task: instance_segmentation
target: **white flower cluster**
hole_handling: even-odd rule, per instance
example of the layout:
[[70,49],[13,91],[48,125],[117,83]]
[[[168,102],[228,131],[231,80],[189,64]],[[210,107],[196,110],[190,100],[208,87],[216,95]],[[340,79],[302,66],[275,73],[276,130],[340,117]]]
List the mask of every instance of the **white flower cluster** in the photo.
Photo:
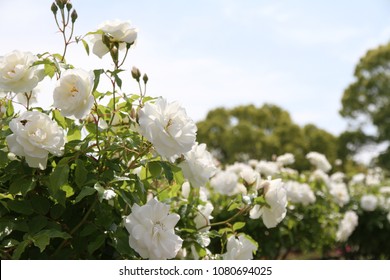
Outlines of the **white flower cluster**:
[[330,171],[332,167],[324,155],[317,152],[312,151],[306,155],[306,157],[310,162],[312,164],[317,168],[325,172],[326,172]]
[[300,203],[306,206],[310,204],[313,204],[316,200],[315,194],[314,193],[311,189],[309,185],[305,183],[300,183],[296,181],[288,181],[285,183],[285,187],[287,191],[287,199],[293,203]]
[[339,224],[339,226],[338,230],[336,234],[336,240],[342,242],[346,241],[350,236],[353,232],[358,224],[358,218],[357,214],[353,211],[347,211]]
[[235,236],[231,236],[228,238],[227,245],[227,252],[223,255],[223,259],[228,260],[244,260],[253,259],[253,252],[257,250],[257,246],[248,239],[243,235],[239,235],[237,239]]

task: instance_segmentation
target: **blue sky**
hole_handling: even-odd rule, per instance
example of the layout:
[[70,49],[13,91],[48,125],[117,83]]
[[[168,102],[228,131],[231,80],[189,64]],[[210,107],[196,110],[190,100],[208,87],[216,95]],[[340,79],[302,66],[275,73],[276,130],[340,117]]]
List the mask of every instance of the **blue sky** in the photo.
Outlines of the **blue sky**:
[[[311,1],[307,0],[295,1],[228,0],[168,1],[121,1],[73,0],[73,4],[79,14],[75,34],[80,35],[95,30],[102,21],[115,19],[130,20],[139,30],[138,42],[131,54],[125,68],[136,66],[149,75],[148,94],[154,96],[165,96],[169,101],[178,100],[186,109],[188,114],[196,121],[204,119],[208,111],[219,106],[230,108],[239,105],[253,104],[260,106],[266,102],[278,105],[289,111],[294,121],[300,124],[313,123],[337,135],[346,128],[346,122],[338,114],[342,92],[353,79],[353,70],[360,57],[369,49],[388,42],[390,35],[390,2],[385,0],[358,1]],[[53,51],[60,52],[62,45],[60,36],[56,31],[50,8],[52,1],[0,0],[0,55],[16,49],[38,53]],[[82,45],[72,45],[69,51],[68,61],[78,67],[100,68],[104,65],[109,65],[108,57],[102,60],[94,56],[86,57]],[[136,92],[137,86],[129,79],[125,91]],[[41,94],[47,94],[49,101],[50,93],[43,90]]]

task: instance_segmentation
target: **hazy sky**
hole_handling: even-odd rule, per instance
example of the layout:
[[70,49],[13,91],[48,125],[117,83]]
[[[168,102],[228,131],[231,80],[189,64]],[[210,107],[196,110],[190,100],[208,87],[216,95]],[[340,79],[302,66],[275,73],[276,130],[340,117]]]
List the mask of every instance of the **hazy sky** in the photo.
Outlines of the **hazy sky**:
[[[79,16],[75,31],[76,35],[82,35],[97,28],[102,21],[115,19],[130,20],[139,31],[137,44],[129,57],[126,68],[138,67],[149,75],[148,94],[154,96],[165,96],[169,101],[178,100],[186,109],[188,114],[196,121],[203,119],[208,111],[219,106],[230,107],[249,104],[260,106],[266,102],[276,104],[289,111],[294,121],[300,124],[313,123],[320,127],[337,134],[346,128],[346,123],[338,114],[342,92],[353,79],[353,68],[366,50],[388,42],[390,35],[390,2],[386,0],[361,0],[295,1],[227,0],[167,1],[73,0],[73,4]],[[57,33],[50,7],[52,1],[42,0],[0,0],[0,56],[15,49],[37,53],[48,51],[61,52],[62,45],[61,36]],[[68,61],[76,66],[88,69],[109,65],[109,56],[101,60],[94,56],[86,57],[83,45],[72,45],[69,51]],[[136,84],[130,78],[125,92],[137,92]],[[47,101],[51,98],[47,88],[40,93]]]

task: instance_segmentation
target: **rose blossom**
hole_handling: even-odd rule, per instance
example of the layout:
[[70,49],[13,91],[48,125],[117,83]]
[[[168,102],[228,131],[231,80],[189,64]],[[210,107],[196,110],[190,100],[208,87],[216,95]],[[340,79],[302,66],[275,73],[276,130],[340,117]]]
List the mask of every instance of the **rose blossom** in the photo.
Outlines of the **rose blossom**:
[[[133,44],[137,37],[137,31],[135,28],[131,27],[131,23],[127,21],[113,20],[115,21],[106,21],[101,24],[97,29],[104,32],[108,37],[111,43],[119,43],[119,49],[122,49],[126,47],[126,44]],[[92,52],[100,58],[101,58],[110,51],[108,47],[104,44],[102,39],[104,35],[100,34],[92,34],[92,38],[91,40],[93,45]]]
[[196,223],[196,228],[199,229],[204,232],[209,230],[210,228],[210,219],[214,218],[211,215],[211,214],[214,209],[213,205],[209,202],[208,202],[204,205],[198,205],[197,210],[198,208],[198,212],[194,219],[195,225]]
[[336,234],[336,240],[341,242],[345,242],[349,237],[355,229],[358,224],[358,218],[357,214],[353,211],[347,211],[344,216],[342,220],[340,221],[338,230]]
[[287,181],[285,185],[287,192],[287,196],[289,200],[293,203],[301,203],[305,206],[306,206],[315,202],[316,198],[313,191],[311,189],[309,185],[304,183],[300,183],[296,181]]
[[197,187],[204,186],[215,173],[217,169],[214,164],[213,159],[211,155],[206,149],[206,144],[198,144],[196,143],[189,152],[185,153],[184,156],[185,160],[179,164],[182,170],[184,177],[189,180],[193,187]]
[[146,103],[143,108],[139,112],[139,128],[142,135],[153,144],[158,154],[173,161],[176,158],[182,154],[190,151],[195,143],[197,127],[193,121],[188,117],[184,108],[180,106],[178,102],[168,103],[166,99],[159,97],[155,103]]
[[133,204],[131,214],[125,218],[125,226],[129,233],[129,244],[143,259],[169,259],[174,258],[182,246],[183,241],[179,236],[175,235],[174,227],[181,217],[177,214],[170,214],[169,212],[170,206],[160,202],[156,199],[150,199],[145,205],[141,206],[137,204]]
[[368,195],[364,195],[361,197],[360,204],[361,208],[366,211],[374,211],[376,208],[378,203],[378,199],[375,195],[369,194]]
[[311,152],[307,154],[306,157],[310,162],[312,164],[319,169],[325,172],[326,172],[330,171],[332,167],[325,156],[326,155],[321,154],[317,152]]
[[15,50],[15,51],[9,53],[4,56],[0,56],[0,90],[7,91],[11,91],[15,93],[21,93],[28,92],[35,88],[39,82],[43,79],[43,72],[36,66],[31,66],[38,58],[29,52],[23,52]]
[[228,238],[227,245],[227,252],[223,255],[223,259],[226,260],[244,260],[253,259],[253,251],[257,251],[257,246],[244,236],[239,234],[238,238],[237,238],[233,235]]
[[234,193],[237,188],[238,184],[238,177],[235,172],[224,170],[226,171],[220,171],[210,180],[210,184],[214,189],[216,191],[221,194],[226,195],[230,195]]
[[282,179],[276,179],[269,181],[269,180],[264,183],[264,189],[265,193],[264,197],[266,202],[269,205],[260,207],[260,205],[255,205],[250,212],[250,218],[255,219],[262,217],[264,224],[267,228],[272,228],[282,221],[286,215],[287,211],[286,209],[287,205],[287,194],[286,190],[283,185]]
[[92,93],[94,78],[93,72],[88,72],[81,69],[70,69],[63,72],[54,90],[54,106],[61,110],[61,114],[66,117],[74,117],[78,119],[85,118],[89,113],[93,105],[94,100]]
[[40,112],[34,111],[26,111],[19,116],[19,117],[12,120],[9,125],[13,134],[6,137],[10,152],[11,152],[18,156],[24,157],[30,167],[44,169],[46,168],[47,161],[49,152],[57,156],[62,156],[64,144],[65,143],[63,130],[58,125],[55,121],[51,120],[49,116]]

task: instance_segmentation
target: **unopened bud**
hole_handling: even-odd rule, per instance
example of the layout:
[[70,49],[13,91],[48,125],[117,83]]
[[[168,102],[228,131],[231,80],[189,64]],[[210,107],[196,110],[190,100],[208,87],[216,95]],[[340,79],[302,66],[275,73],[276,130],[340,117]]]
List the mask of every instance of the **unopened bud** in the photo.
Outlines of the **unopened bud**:
[[72,8],[74,6],[69,2],[67,4],[66,2],[66,7],[69,12]]
[[64,3],[64,0],[56,0],[56,3],[59,8],[62,9],[64,8],[66,1]]
[[76,11],[77,10],[73,10],[71,14],[71,19],[72,23],[74,23],[78,17],[78,15]]
[[58,9],[57,5],[53,2],[51,6],[51,10],[55,16],[57,13]]
[[131,71],[131,74],[134,79],[137,80],[138,83],[141,76],[140,70],[138,68],[134,67],[133,67]]
[[148,77],[146,73],[143,75],[143,80],[144,84],[147,84],[148,81]]

